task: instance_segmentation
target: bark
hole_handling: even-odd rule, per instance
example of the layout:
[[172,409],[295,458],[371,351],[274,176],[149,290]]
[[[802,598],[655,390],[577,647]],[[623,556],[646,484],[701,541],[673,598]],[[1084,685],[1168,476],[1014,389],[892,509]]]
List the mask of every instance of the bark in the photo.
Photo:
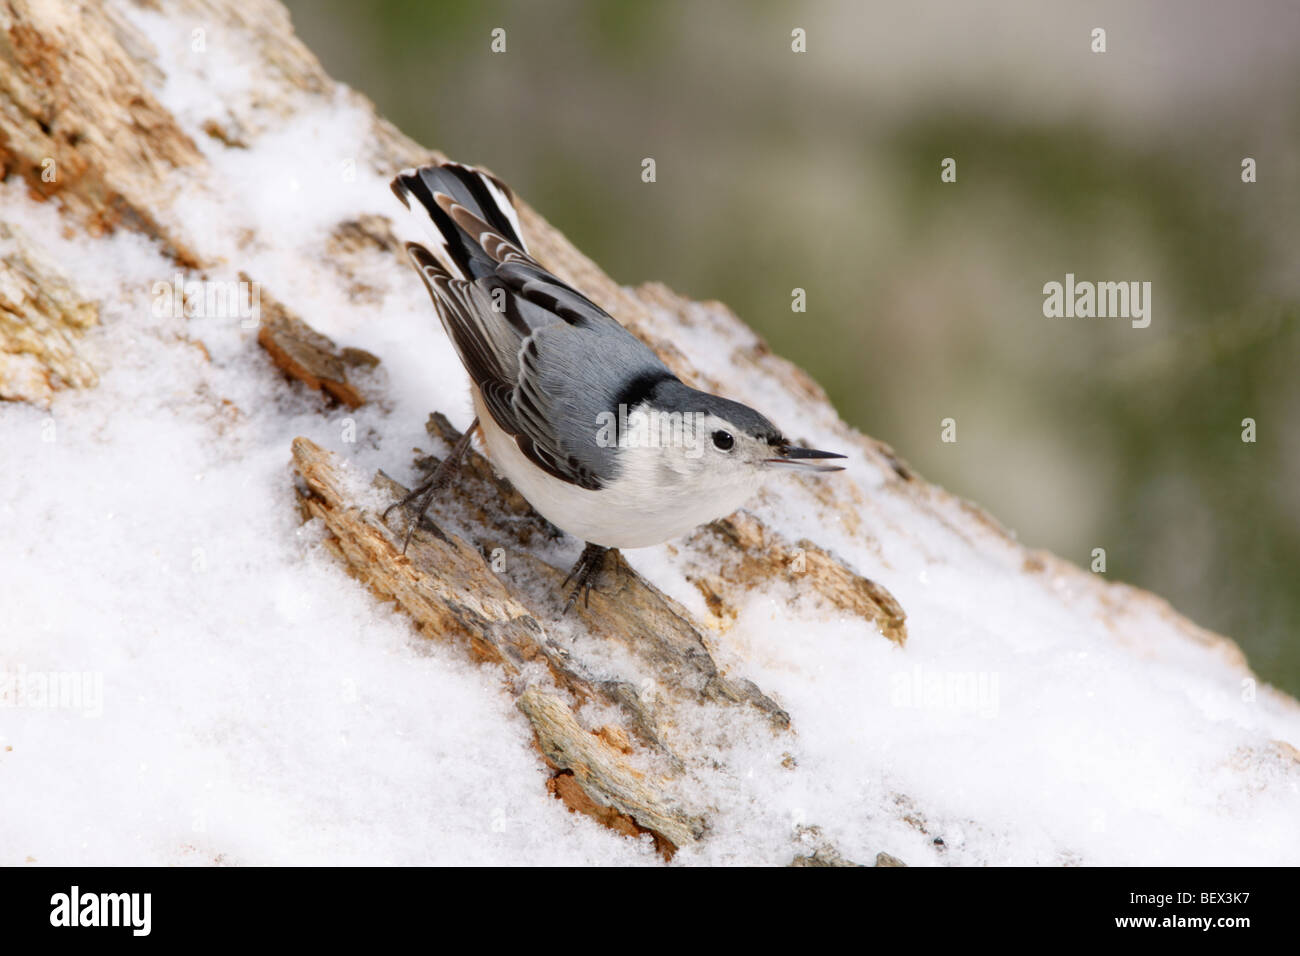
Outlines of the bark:
[[47,407],[56,386],[88,387],[97,384],[97,374],[76,345],[82,331],[98,322],[98,306],[79,295],[57,264],[41,253],[18,227],[0,221],[0,398],[27,401]]

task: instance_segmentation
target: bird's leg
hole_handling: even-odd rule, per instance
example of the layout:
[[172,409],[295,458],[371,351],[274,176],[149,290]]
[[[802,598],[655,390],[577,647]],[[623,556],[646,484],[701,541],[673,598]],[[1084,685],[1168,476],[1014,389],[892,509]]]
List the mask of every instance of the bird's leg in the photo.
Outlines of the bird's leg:
[[584,598],[584,606],[589,606],[589,594],[597,578],[605,566],[607,557],[612,553],[617,558],[617,550],[587,542],[581,555],[563,583],[562,588],[568,585],[572,579],[575,583],[564,608],[563,614],[567,614],[580,596]]
[[405,554],[414,531],[426,512],[435,493],[447,484],[460,460],[471,445],[473,431],[479,425],[476,417],[459,439],[455,443],[446,457],[439,464],[427,480],[384,511],[381,519],[386,521],[389,513],[396,508],[403,508],[414,501],[419,505],[412,520],[409,525],[403,543],[402,553]]

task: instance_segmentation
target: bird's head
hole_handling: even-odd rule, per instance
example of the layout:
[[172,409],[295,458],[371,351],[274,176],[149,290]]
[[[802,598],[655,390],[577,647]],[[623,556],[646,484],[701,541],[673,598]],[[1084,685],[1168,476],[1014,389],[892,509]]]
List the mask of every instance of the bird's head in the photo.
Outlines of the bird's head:
[[728,495],[730,488],[743,498],[770,474],[780,471],[827,472],[842,471],[842,466],[825,462],[846,457],[840,454],[793,445],[769,419],[747,405],[693,389],[674,379],[661,384],[627,416],[627,429],[620,442],[627,449],[651,449],[636,451],[632,459],[661,487],[675,486],[681,493]]

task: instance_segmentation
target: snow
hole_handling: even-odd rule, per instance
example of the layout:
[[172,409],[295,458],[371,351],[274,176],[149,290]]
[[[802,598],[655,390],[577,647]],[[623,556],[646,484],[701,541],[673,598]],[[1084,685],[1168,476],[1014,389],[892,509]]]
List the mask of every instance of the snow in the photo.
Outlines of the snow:
[[[96,239],[67,233],[54,205],[33,203],[15,181],[0,185],[4,215],[59,261],[103,316],[81,345],[102,380],[95,390],[58,392],[50,411],[8,402],[0,410],[8,451],[0,460],[0,609],[0,864],[657,864],[649,842],[620,837],[550,798],[529,731],[497,671],[416,634],[408,619],[345,574],[317,522],[302,524],[295,506],[288,445],[301,434],[345,457],[361,480],[380,467],[406,480],[427,412],[439,408],[463,428],[471,417],[463,374],[416,278],[376,253],[366,268],[371,300],[354,301],[326,243],[335,224],[368,213],[395,213],[386,175],[365,161],[368,112],[343,89],[262,130],[241,124],[249,149],[230,148],[200,132],[209,117],[235,122],[251,95],[247,46],[210,33],[202,56],[189,49],[190,24],[133,8],[168,78],[158,94],[202,149],[212,172],[178,171],[167,222],[185,225],[214,282],[252,276],[324,334],[383,359],[365,390],[381,398],[350,412],[283,380],[238,318],[155,315],[152,289],[177,271],[150,241],[127,233]],[[1300,768],[1269,741],[1300,745],[1300,706],[1253,682],[1217,649],[1196,644],[1155,614],[1126,618],[1120,635],[1081,593],[1066,601],[1056,582],[1027,574],[986,540],[982,548],[909,499],[886,492],[878,466],[856,451],[837,480],[860,484],[866,533],[854,533],[793,478],[757,499],[753,512],[788,539],[811,537],[894,594],[908,613],[908,645],[898,649],[862,620],[842,618],[775,589],[750,596],[733,628],[711,638],[711,650],[727,674],[749,678],[790,712],[796,733],[777,734],[749,708],[705,707],[697,725],[673,728],[696,755],[677,793],[686,805],[708,807],[710,835],[676,855],[677,864],[788,863],[801,827],[814,826],[848,858],[870,863],[882,849],[913,865],[1300,863]],[[676,333],[683,351],[711,363],[701,370],[816,447],[838,447],[833,420],[730,365],[737,343],[701,321]],[[704,604],[669,546],[627,553],[637,571],[701,616]],[[647,686],[636,660],[564,625],[555,634],[614,675]],[[70,692],[60,701],[40,693],[50,674]],[[543,557],[572,560],[578,546],[564,541]]]

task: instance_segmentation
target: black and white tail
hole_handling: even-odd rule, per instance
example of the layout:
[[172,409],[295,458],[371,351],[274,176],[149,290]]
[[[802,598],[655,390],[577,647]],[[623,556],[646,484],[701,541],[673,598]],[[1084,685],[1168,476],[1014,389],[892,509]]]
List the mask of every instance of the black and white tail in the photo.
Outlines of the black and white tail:
[[556,324],[623,331],[612,317],[528,255],[518,219],[509,188],[481,170],[451,162],[401,172],[390,185],[428,241],[404,243],[409,257],[430,294],[439,317],[470,376],[485,396],[508,395],[520,381],[521,344],[532,337],[543,329]]
[[506,185],[486,172],[456,163],[445,163],[403,170],[390,184],[393,192],[408,210],[429,242],[426,247],[418,243],[407,243],[407,249],[419,270],[429,269],[431,257],[449,278],[472,281],[496,271],[499,265],[512,259],[530,261],[511,192]]

